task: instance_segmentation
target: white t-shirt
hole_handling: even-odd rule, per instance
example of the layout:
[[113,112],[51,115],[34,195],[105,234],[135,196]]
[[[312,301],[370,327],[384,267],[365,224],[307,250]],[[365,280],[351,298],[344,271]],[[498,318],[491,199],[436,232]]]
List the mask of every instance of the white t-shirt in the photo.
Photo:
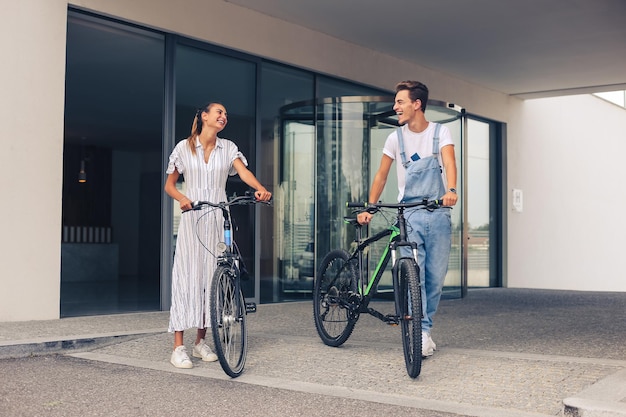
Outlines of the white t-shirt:
[[[403,140],[406,160],[408,160],[416,153],[421,158],[432,156],[433,139],[435,131],[435,123],[429,122],[428,126],[423,132],[419,133],[412,132],[406,124],[402,126]],[[402,159],[400,153],[400,148],[398,140],[397,130],[395,129],[387,138],[383,149],[383,153],[396,161],[396,167],[398,182],[398,202],[402,199],[405,187],[405,168],[402,164]],[[441,148],[450,145],[454,146],[453,140],[450,131],[445,125],[441,125],[439,132],[439,150],[438,157],[440,166],[443,166],[441,152]],[[442,177],[445,187],[447,184],[445,176],[445,172],[442,168]]]

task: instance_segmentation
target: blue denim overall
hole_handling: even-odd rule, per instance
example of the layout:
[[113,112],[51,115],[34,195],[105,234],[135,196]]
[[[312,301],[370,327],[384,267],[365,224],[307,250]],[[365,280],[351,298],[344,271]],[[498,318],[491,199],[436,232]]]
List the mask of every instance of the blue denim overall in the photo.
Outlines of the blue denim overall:
[[[433,317],[436,312],[441,296],[445,278],[447,273],[451,244],[451,217],[449,208],[438,209],[431,211],[421,208],[414,208],[406,211],[408,239],[417,243],[422,297],[422,307],[423,311],[422,332],[430,333],[433,323]],[[439,136],[440,124],[436,124],[433,140],[433,154],[415,161],[406,157],[403,142],[402,128],[397,129],[398,138],[402,163],[406,170],[405,188],[401,202],[409,202],[420,201],[425,198],[430,200],[440,199],[446,192],[441,174],[442,170],[438,160],[439,148]],[[406,248],[402,248],[402,256],[410,256]]]

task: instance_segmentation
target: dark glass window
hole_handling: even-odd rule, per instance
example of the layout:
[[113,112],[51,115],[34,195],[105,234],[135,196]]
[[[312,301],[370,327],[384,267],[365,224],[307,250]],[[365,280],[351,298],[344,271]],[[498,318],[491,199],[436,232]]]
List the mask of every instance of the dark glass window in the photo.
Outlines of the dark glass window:
[[[308,217],[304,213],[299,220],[291,217],[297,212],[294,206],[295,189],[298,188],[299,205],[307,204],[312,207],[314,183],[313,164],[313,122],[311,116],[306,121],[294,116],[288,111],[295,103],[314,100],[314,77],[312,73],[283,66],[263,62],[261,79],[259,111],[261,115],[261,159],[263,178],[273,179],[274,165],[278,168],[278,177],[272,191],[275,195],[273,213],[265,213],[261,223],[261,240],[269,243],[269,236],[275,236],[273,244],[261,245],[261,263],[263,267],[261,275],[261,302],[274,302],[297,298],[310,293],[312,288],[313,252],[305,253],[305,245],[312,240],[314,223],[311,209]],[[297,169],[302,175],[296,181],[290,173]],[[298,154],[297,162],[284,156]],[[306,268],[299,268],[297,263],[306,264]],[[274,155],[280,155],[276,161]]]
[[161,160],[164,84],[164,38],[161,34],[70,13],[68,19],[65,113],[61,280],[61,316],[159,309],[160,299],[160,248]]
[[378,96],[382,95],[384,96],[389,95],[389,91],[382,90],[353,83],[346,81],[323,76],[317,76],[317,98],[325,98],[347,96]]
[[[238,242],[252,279],[244,284],[245,296],[264,303],[310,298],[316,263],[331,248],[345,245],[347,237],[341,221],[347,200],[364,200],[379,162],[383,140],[396,123],[392,109],[393,93],[272,62],[171,34],[164,34],[72,10],[68,16],[66,95],[64,153],[61,314],[65,316],[167,308],[173,251],[180,215],[179,207],[164,195],[165,163],[173,145],[189,135],[196,108],[215,100],[227,107],[229,123],[220,136],[234,141],[247,158],[250,169],[274,195],[274,207],[233,208],[239,229]],[[457,165],[461,169],[461,124],[456,117],[447,121],[447,107],[429,106],[428,120],[450,123],[457,146]],[[447,286],[457,292],[461,283],[461,238],[457,239]],[[235,175],[226,186],[228,194],[245,192],[249,187]],[[460,210],[455,210],[455,230],[462,231]],[[388,182],[385,199],[395,199],[394,187]]]
[[[256,63],[209,51],[199,46],[180,44],[176,46],[175,77],[175,118],[176,142],[189,137],[196,109],[210,102],[218,102],[224,105],[228,114],[228,123],[224,130],[218,136],[233,141],[244,155],[249,163],[248,167],[252,172],[256,172],[256,115],[255,111],[256,87]],[[255,276],[255,231],[254,209],[248,206],[232,207],[231,212],[240,231],[237,236],[237,243],[244,258],[245,264],[251,276]],[[246,193],[249,188],[237,175],[229,178],[227,186],[227,195]],[[254,280],[244,282],[244,296],[255,297],[255,289]],[[176,235],[180,209],[179,204],[174,204],[174,235]],[[180,186],[185,187],[184,181]]]

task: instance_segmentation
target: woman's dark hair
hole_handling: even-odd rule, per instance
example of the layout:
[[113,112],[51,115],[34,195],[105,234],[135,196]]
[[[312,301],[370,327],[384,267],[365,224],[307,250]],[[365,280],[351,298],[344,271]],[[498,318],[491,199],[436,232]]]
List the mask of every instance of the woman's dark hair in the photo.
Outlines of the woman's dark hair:
[[205,112],[209,112],[212,106],[217,104],[222,105],[221,103],[217,102],[210,102],[205,105],[197,109],[194,118],[191,129],[191,133],[187,140],[191,150],[192,154],[196,154],[195,145],[195,138],[201,133],[203,124],[201,116]]
[[396,93],[403,90],[408,90],[410,99],[413,101],[420,99],[421,103],[421,110],[425,112],[428,100],[429,95],[429,91],[426,85],[420,82],[408,80],[409,81],[402,81],[396,85]]

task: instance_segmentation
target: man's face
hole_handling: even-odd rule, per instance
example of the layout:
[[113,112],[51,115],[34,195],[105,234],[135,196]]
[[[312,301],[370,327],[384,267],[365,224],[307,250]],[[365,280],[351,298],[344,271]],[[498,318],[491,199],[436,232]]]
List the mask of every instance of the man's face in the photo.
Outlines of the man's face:
[[402,90],[397,93],[395,97],[395,101],[393,109],[398,116],[399,123],[402,125],[409,121],[419,109],[421,105],[421,101],[419,100],[411,101],[408,90]]

